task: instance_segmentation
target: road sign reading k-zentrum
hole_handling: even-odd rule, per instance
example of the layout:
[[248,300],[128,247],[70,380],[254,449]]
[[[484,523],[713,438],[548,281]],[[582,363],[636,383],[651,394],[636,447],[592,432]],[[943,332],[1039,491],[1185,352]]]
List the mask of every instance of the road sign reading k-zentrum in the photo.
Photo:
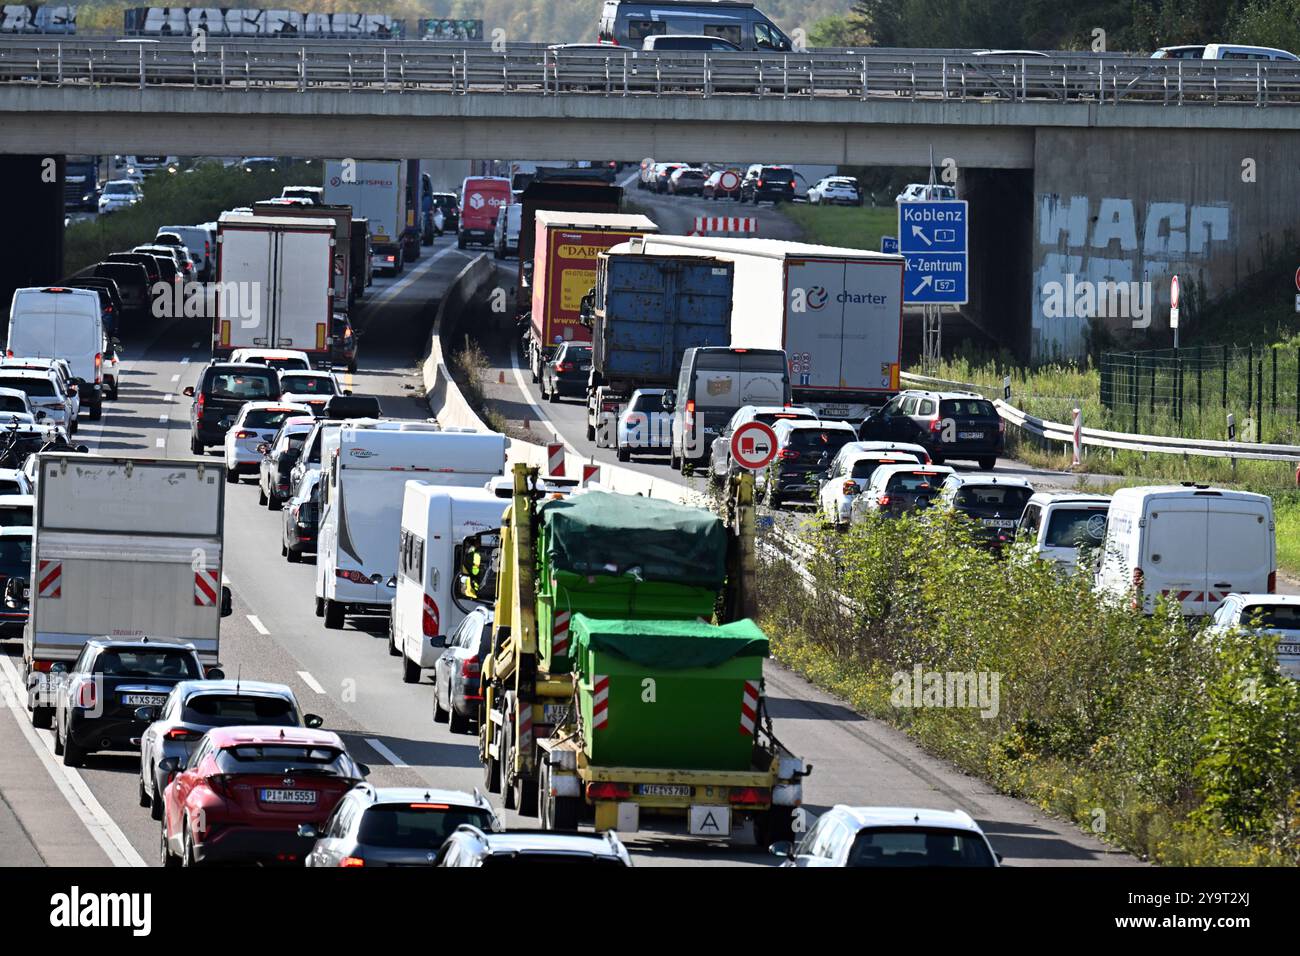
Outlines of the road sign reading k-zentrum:
[[963,200],[900,202],[898,206],[898,250],[906,259],[904,290],[904,304],[934,304],[961,305],[968,301],[967,282],[968,260],[968,203]]

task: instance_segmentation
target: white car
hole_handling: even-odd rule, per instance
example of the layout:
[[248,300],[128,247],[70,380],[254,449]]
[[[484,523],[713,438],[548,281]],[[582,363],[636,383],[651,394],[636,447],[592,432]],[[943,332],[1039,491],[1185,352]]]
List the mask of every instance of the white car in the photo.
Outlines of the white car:
[[941,486],[948,476],[955,473],[951,466],[901,464],[881,465],[875,469],[862,492],[852,503],[851,522],[859,520],[871,513],[877,513],[890,517],[896,517],[929,507],[937,497]]
[[233,350],[227,361],[231,363],[253,363],[271,367],[281,371],[290,369],[308,371],[312,369],[310,358],[305,352],[299,350],[260,348],[238,348]]
[[5,387],[0,387],[0,425],[9,424],[16,416],[20,422],[32,422],[36,420],[35,415],[26,392],[20,389]]
[[[77,425],[75,395],[67,392],[58,372],[51,369],[32,369],[0,367],[0,388],[19,390],[26,394],[34,416],[43,411],[48,422],[60,427],[68,434],[75,434]],[[67,386],[73,390],[77,386]]]
[[327,402],[332,396],[350,394],[350,391],[342,389],[334,375],[328,372],[303,371],[296,369],[287,369],[280,372],[281,402],[306,405],[312,409],[313,414],[319,417],[323,414]]
[[786,858],[782,865],[788,867],[997,867],[1003,859],[993,849],[982,829],[966,812],[956,809],[949,811],[908,807],[853,807],[838,805],[819,817],[798,842],[781,842],[770,846],[770,853]]
[[224,445],[224,459],[227,470],[227,482],[237,483],[241,473],[254,472],[259,468],[263,455],[258,446],[273,439],[285,419],[296,416],[313,414],[308,405],[271,401],[253,401],[243,405],[225,436]]
[[895,198],[896,203],[920,201],[948,201],[957,199],[956,188],[950,185],[913,183],[907,185]]
[[69,389],[75,384],[70,363],[64,358],[16,357],[0,358],[0,375],[7,369],[33,370],[45,372],[52,371],[63,393],[71,399],[71,408],[72,420],[75,422],[79,415],[81,404],[79,389]]
[[833,462],[819,490],[819,510],[826,520],[838,529],[843,529],[849,525],[852,517],[853,503],[866,488],[873,473],[881,466],[895,464],[922,464],[921,458],[913,453],[881,450],[855,451],[847,454],[843,448]]
[[31,494],[6,494],[0,496],[0,527],[30,527],[34,525],[35,496]]
[[863,205],[863,197],[857,180],[852,177],[831,176],[821,179],[807,190],[808,203],[815,205],[828,204]]
[[34,493],[31,483],[27,475],[21,469],[0,468],[0,496],[30,495]]
[[1070,574],[1077,568],[1081,548],[1100,548],[1105,536],[1111,497],[1106,495],[1071,492],[1037,492],[1028,500],[1015,534],[1017,543],[1027,546],[1036,557],[1053,562],[1061,573]]
[[1277,635],[1278,643],[1276,652],[1279,668],[1283,675],[1295,680],[1300,680],[1300,596],[1250,593],[1230,593],[1215,613],[1206,632],[1210,637],[1231,632],[1247,632],[1260,637]]
[[663,388],[647,388],[634,391],[618,417],[616,431],[616,454],[619,461],[628,462],[634,452],[638,454],[654,451],[668,451],[671,446],[671,415],[664,411],[662,400],[668,390]]
[[144,198],[140,185],[132,180],[122,179],[107,182],[99,198],[97,209],[100,214],[105,214],[136,205]]

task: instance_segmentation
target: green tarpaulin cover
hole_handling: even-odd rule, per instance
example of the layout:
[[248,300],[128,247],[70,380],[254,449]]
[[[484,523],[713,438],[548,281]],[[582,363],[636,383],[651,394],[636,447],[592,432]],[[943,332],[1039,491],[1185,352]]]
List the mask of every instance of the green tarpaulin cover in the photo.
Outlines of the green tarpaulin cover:
[[588,575],[633,575],[645,581],[664,581],[717,589],[724,583],[726,560],[726,531],[721,519],[707,511],[649,498],[592,491],[565,499],[549,501],[541,507],[550,568]]
[[588,650],[610,653],[651,669],[672,670],[714,666],[737,657],[768,657],[768,639],[752,620],[747,619],[720,626],[692,620],[606,620],[575,613],[569,626],[583,657]]

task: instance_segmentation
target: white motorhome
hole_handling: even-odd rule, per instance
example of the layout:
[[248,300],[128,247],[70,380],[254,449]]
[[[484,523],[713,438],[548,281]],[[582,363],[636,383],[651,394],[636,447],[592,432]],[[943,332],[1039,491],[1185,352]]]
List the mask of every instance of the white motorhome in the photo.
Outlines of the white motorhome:
[[396,589],[396,564],[405,482],[414,478],[433,484],[481,487],[489,478],[504,473],[506,439],[502,434],[430,431],[427,423],[410,423],[423,427],[374,427],[372,423],[349,421],[322,434],[322,484],[315,595],[317,615],[325,618],[326,628],[341,629],[346,614],[389,614]]
[[1131,595],[1144,613],[1152,613],[1159,595],[1179,602],[1185,616],[1211,615],[1229,593],[1274,593],[1276,582],[1276,549],[1272,501],[1268,496],[1199,485],[1124,488],[1115,492],[1110,505],[1096,588],[1115,597]]
[[225,469],[219,463],[196,460],[157,460],[70,453],[39,454],[29,619],[24,631],[23,666],[34,726],[47,727],[54,707],[47,683],[51,667],[59,661],[70,666],[90,638],[114,637],[155,639],[193,644],[206,668],[218,664],[220,618],[230,613],[230,590],[222,586]]
[[21,288],[15,291],[12,300],[6,352],[7,356],[66,360],[74,377],[84,385],[81,398],[89,407],[91,420],[101,419],[104,394],[104,356],[108,349],[107,335],[104,329],[99,297],[97,291],[64,287]]
[[465,560],[460,552],[463,539],[500,528],[507,502],[489,489],[436,486],[423,481],[408,480],[401,515],[397,584],[390,625],[390,653],[401,656],[404,682],[418,683],[422,670],[433,668],[447,638],[478,602],[458,595],[457,580]]

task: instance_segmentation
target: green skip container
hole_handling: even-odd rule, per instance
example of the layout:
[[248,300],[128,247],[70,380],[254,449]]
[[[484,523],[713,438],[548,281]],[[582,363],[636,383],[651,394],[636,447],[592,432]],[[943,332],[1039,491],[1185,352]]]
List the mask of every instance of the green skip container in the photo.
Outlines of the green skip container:
[[768,639],[750,619],[719,626],[692,620],[609,620],[574,614],[571,627],[579,675],[578,694],[587,757],[594,766],[694,770],[741,771],[750,770],[764,657],[768,657]]
[[544,504],[540,509],[541,521],[538,552],[537,634],[542,669],[557,674],[574,670],[573,617],[580,613],[590,617],[626,619],[712,618],[717,596],[725,580],[727,542],[723,522],[710,512],[659,500],[593,491]]

